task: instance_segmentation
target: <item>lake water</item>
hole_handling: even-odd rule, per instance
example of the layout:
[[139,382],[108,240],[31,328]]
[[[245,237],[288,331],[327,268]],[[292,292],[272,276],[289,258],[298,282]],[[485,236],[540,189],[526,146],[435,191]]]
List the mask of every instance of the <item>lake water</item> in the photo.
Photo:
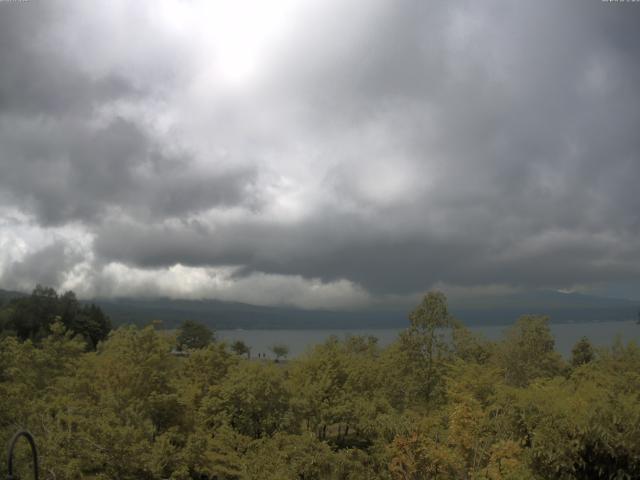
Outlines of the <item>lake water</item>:
[[[275,344],[283,344],[289,347],[290,351],[289,357],[294,357],[303,353],[311,347],[323,342],[333,335],[342,339],[350,335],[371,335],[377,337],[379,345],[386,346],[395,340],[402,329],[398,328],[389,329],[350,329],[314,330],[220,330],[216,332],[217,339],[229,342],[236,340],[241,340],[251,347],[253,356],[263,352],[268,357],[274,357],[269,349]],[[586,336],[595,346],[609,346],[618,337],[625,343],[631,340],[640,341],[640,326],[631,320],[627,322],[605,322],[558,324],[551,324],[550,328],[555,337],[556,345],[556,350],[566,356],[570,355],[571,349],[580,338]],[[492,340],[499,340],[509,326],[501,325],[468,327],[473,331],[480,333],[486,338]]]

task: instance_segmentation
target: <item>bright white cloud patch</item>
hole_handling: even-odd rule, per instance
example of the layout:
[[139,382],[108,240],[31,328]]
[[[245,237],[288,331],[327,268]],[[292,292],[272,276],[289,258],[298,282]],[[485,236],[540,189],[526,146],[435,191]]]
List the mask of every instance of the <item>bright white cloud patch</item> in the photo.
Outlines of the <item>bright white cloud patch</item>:
[[276,304],[315,309],[336,308],[350,309],[365,306],[371,299],[361,288],[345,280],[325,283],[317,279],[305,279],[298,276],[273,275],[260,273],[237,279],[233,275],[236,268],[203,268],[178,265],[161,269],[135,269],[119,263],[110,263],[102,268],[97,279],[87,282],[85,278],[75,283],[69,282],[68,286],[84,296],[112,296],[116,297],[139,296],[164,296],[172,298],[187,298],[191,299],[210,298],[233,301],[239,301],[259,305],[271,305]]

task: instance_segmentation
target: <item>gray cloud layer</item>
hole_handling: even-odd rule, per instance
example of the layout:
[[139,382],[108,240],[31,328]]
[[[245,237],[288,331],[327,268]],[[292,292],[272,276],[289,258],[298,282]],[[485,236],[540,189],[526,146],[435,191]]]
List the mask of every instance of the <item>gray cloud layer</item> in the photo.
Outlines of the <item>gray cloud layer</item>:
[[[292,287],[281,279],[337,286],[362,302],[362,290],[374,296],[413,294],[434,285],[569,288],[575,286],[632,285],[640,272],[640,134],[639,6],[598,2],[351,2],[321,2],[290,10],[280,37],[258,56],[262,63],[239,84],[225,84],[224,39],[195,15],[188,18],[182,31],[157,12],[166,7],[173,13],[200,8],[197,3],[162,3],[112,9],[106,3],[87,8],[75,2],[0,4],[0,204],[23,215],[31,229],[74,229],[50,244],[27,239],[21,257],[5,260],[3,282],[45,281],[60,284],[74,277],[94,286],[86,292],[103,292],[108,265],[125,265],[127,272],[168,271],[177,264],[194,269],[231,269],[225,285],[239,285],[247,279],[278,279],[271,292]],[[241,17],[233,17],[237,31],[257,35]],[[198,295],[221,295],[199,284]],[[75,245],[73,255],[64,254],[63,242]],[[272,295],[275,303],[286,299],[286,292]],[[232,46],[229,54],[240,56],[244,50]],[[6,239],[16,229],[5,222]]]

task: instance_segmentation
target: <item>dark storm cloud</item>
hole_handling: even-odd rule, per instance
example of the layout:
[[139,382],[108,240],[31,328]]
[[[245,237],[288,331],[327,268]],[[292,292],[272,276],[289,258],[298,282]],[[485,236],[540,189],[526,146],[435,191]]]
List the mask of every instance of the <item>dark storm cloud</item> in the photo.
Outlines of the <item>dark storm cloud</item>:
[[293,228],[259,224],[204,230],[198,225],[151,227],[112,224],[98,232],[94,250],[99,257],[145,268],[167,267],[179,263],[190,266],[243,265],[236,275],[241,277],[256,272],[298,275],[330,281],[346,278],[365,286],[375,294],[412,292],[439,282],[468,286],[483,284],[489,277],[494,283],[532,287],[546,286],[558,288],[575,283],[577,278],[586,283],[617,279],[632,280],[637,273],[638,248],[626,249],[610,239],[591,238],[587,232],[552,235],[542,238],[522,239],[513,251],[508,241],[497,247],[491,244],[496,238],[479,239],[470,234],[445,237],[427,232],[406,233],[402,236],[382,232],[356,218],[334,218],[314,223],[303,223]]
[[57,2],[24,2],[24,5],[3,5],[0,14],[0,57],[2,64],[0,71],[0,115],[53,115],[86,114],[93,106],[109,100],[137,94],[136,89],[124,75],[114,72],[95,78],[79,69],[75,59],[70,57],[57,35],[55,29],[64,17],[64,4]]
[[248,190],[255,176],[255,169],[250,167],[228,168],[224,171],[199,171],[192,166],[194,160],[189,152],[167,152],[166,145],[173,146],[171,141],[157,139],[136,121],[117,117],[101,122],[96,121],[100,108],[117,101],[152,101],[157,90],[168,85],[134,86],[135,79],[123,68],[93,76],[83,69],[82,61],[71,54],[62,34],[69,15],[65,2],[27,2],[23,5],[3,5],[0,17],[0,142],[0,190],[6,199],[35,214],[43,225],[62,224],[72,221],[97,223],[109,209],[117,209],[146,218],[177,216],[219,205],[245,204]]
[[255,173],[251,168],[238,168],[223,172],[199,172],[191,167],[192,159],[186,154],[177,157],[163,152],[161,146],[130,121],[117,119],[108,125],[94,129],[80,121],[57,122],[53,120],[38,120],[35,125],[18,123],[17,128],[0,131],[0,135],[4,148],[0,155],[0,187],[23,205],[27,205],[44,225],[61,224],[71,221],[80,221],[92,224],[100,221],[108,209],[119,209],[143,218],[163,218],[180,215],[219,205],[234,205],[250,201],[245,190],[253,180]]
[[70,249],[65,241],[57,241],[37,251],[12,264],[2,277],[3,285],[12,288],[30,291],[36,284],[47,285],[60,285],[64,280],[67,273],[82,260],[82,256]]
[[[261,272],[354,282],[375,293],[413,293],[439,282],[468,286],[491,284],[559,288],[576,284],[628,283],[640,274],[640,134],[639,6],[601,2],[352,2],[318,4],[299,18],[261,76],[242,99],[210,92],[199,98],[187,87],[209,68],[180,58],[178,46],[167,56],[150,50],[150,58],[163,58],[152,71],[181,73],[158,75],[153,83],[117,64],[96,77],[82,72],[82,59],[48,48],[54,23],[65,15],[35,7],[3,18],[0,85],[0,189],[44,224],[85,223],[95,237],[93,247],[98,263],[119,262],[141,268],[169,267],[178,263],[190,266],[238,266],[237,276]],[[168,111],[204,149],[182,147],[178,130],[175,138],[158,134],[138,116],[96,122],[98,107],[125,100],[151,115]],[[279,177],[288,178],[299,191],[300,217],[278,217]],[[174,108],[182,100],[158,92],[184,92],[197,98]],[[220,218],[206,212],[213,208],[245,212]],[[235,168],[229,167],[228,158],[242,159]]]

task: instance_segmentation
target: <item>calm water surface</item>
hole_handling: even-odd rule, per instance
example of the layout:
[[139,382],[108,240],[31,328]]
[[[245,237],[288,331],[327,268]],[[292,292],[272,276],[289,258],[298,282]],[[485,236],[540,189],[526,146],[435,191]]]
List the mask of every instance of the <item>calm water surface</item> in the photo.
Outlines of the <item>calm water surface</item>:
[[[371,335],[377,337],[379,345],[386,346],[395,340],[402,329],[353,329],[313,330],[222,330],[215,332],[218,339],[228,341],[241,340],[251,347],[253,356],[263,352],[268,358],[273,356],[269,349],[275,344],[283,344],[288,346],[290,350],[290,357],[298,356],[314,345],[322,343],[333,335],[342,339],[350,335]],[[562,324],[552,324],[551,329],[555,337],[557,350],[564,355],[569,355],[572,347],[581,337],[586,336],[595,346],[608,346],[618,337],[625,343],[631,340],[640,341],[640,326],[633,321],[623,322],[582,323]],[[498,325],[469,327],[472,331],[480,333],[490,340],[499,340],[508,326]]]

